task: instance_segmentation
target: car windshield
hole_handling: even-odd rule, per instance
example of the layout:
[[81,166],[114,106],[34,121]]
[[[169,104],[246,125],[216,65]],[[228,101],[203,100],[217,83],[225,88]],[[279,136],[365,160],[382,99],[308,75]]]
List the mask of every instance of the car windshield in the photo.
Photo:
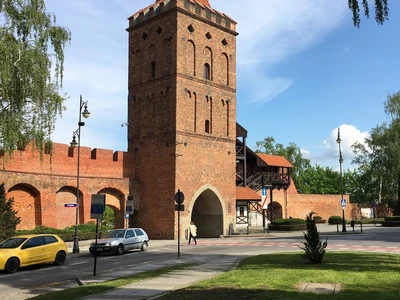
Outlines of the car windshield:
[[0,243],[0,248],[6,248],[11,249],[19,247],[25,240],[26,242],[26,238],[10,238]]
[[113,230],[109,232],[108,232],[105,237],[106,238],[123,238],[125,234],[125,230]]

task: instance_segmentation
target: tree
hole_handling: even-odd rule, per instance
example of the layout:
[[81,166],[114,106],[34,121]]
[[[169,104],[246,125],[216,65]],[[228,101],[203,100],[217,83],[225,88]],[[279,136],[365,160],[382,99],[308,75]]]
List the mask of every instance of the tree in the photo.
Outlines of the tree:
[[400,92],[393,94],[389,94],[384,104],[385,112],[390,119],[390,122],[379,125],[372,129],[370,135],[365,141],[366,146],[359,143],[353,144],[353,149],[355,156],[353,162],[361,166],[360,170],[363,172],[365,182],[369,181],[370,185],[366,184],[364,192],[371,200],[380,202],[380,201],[388,203],[391,207],[395,209],[395,214],[399,214],[400,204]]
[[[375,19],[377,23],[382,25],[386,20],[388,20],[389,9],[388,4],[388,0],[375,0]],[[354,26],[358,28],[361,20],[360,19],[360,3],[359,5],[360,0],[348,0],[348,6],[351,11],[352,11],[353,17],[352,15]],[[368,0],[361,0],[362,6],[363,6],[364,14],[368,19],[370,14],[369,11],[369,5]]]
[[307,230],[303,237],[305,238],[304,247],[299,248],[306,252],[302,255],[303,258],[307,259],[312,263],[316,264],[318,263],[322,263],[323,258],[325,253],[325,249],[327,246],[327,240],[323,243],[319,236],[319,233],[313,217],[314,212],[311,212],[306,219],[306,226]]
[[5,193],[5,185],[3,182],[0,186],[0,241],[4,240],[11,236],[15,235],[16,227],[20,222],[20,218],[16,216],[17,212],[13,210],[13,205],[14,199],[12,198],[6,200]]
[[260,153],[283,156],[293,165],[293,169],[291,175],[291,176],[296,185],[298,180],[301,174],[306,168],[310,166],[310,160],[303,157],[301,150],[296,144],[292,142],[286,147],[279,143],[275,143],[274,137],[267,137],[262,141],[257,141],[256,143],[255,152]]
[[313,166],[309,165],[303,171],[295,183],[300,193],[307,194],[339,194],[341,190],[340,189],[340,174],[328,167],[322,167],[318,165]]
[[66,96],[59,95],[59,88],[62,87],[64,54],[64,49],[70,41],[70,34],[69,30],[56,25],[56,15],[46,12],[44,0],[0,0],[0,130],[0,150],[10,153],[19,148],[24,148],[31,140],[35,141],[36,148],[42,153],[46,142],[50,142],[50,135],[53,131],[56,117],[61,114]]

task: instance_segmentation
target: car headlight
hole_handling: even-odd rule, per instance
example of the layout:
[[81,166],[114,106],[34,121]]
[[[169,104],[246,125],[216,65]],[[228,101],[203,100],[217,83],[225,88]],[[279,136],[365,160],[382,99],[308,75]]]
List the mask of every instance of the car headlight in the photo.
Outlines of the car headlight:
[[104,245],[107,246],[111,246],[112,243],[110,242],[108,242]]

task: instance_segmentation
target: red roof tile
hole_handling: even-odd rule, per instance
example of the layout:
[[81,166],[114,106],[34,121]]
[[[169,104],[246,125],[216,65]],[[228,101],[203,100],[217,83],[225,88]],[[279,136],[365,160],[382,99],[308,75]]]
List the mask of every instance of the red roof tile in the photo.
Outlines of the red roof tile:
[[[209,8],[211,7],[208,0],[190,0],[191,2],[200,4],[200,5],[209,7]],[[155,3],[162,1],[164,0],[156,0]]]
[[285,157],[281,156],[272,155],[259,153],[255,153],[269,166],[284,167],[293,168],[293,166]]
[[248,187],[236,187],[236,198],[237,200],[256,201],[261,201],[261,195],[258,194],[253,190]]

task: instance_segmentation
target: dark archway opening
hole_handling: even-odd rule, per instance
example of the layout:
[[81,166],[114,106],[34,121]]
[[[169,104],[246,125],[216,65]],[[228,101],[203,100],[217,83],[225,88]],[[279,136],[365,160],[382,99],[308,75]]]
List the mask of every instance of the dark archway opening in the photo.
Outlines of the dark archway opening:
[[220,201],[217,196],[214,192],[208,189],[200,194],[200,196],[196,200],[192,212],[191,217],[192,217],[191,221],[193,221],[197,227],[198,237],[203,238],[213,238],[218,237],[223,234],[223,212],[222,207]]

